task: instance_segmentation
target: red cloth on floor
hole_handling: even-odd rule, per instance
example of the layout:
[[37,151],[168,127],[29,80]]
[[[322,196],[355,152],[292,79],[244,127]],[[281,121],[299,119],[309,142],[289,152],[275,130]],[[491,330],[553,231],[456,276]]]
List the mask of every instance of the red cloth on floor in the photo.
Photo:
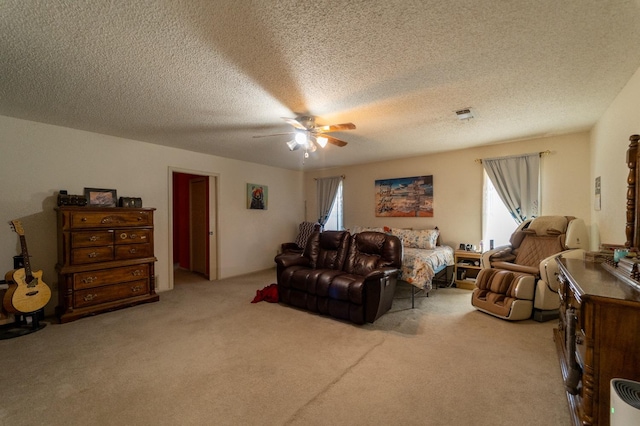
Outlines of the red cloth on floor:
[[264,288],[264,289],[256,291],[256,295],[251,303],[256,303],[263,300],[272,303],[278,303],[278,293],[277,284],[272,284]]

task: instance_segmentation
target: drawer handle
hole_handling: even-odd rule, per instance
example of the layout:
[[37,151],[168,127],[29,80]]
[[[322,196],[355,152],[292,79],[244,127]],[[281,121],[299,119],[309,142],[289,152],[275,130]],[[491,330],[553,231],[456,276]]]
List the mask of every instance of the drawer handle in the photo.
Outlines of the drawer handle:
[[90,237],[89,240],[93,242],[94,242],[98,240],[98,237],[94,235]]
[[87,220],[87,218],[86,217],[82,217],[81,220],[82,222],[86,222]]
[[132,239],[136,239],[138,238],[137,234],[133,233],[130,235],[131,240]]
[[121,239],[125,239],[127,238],[127,234],[125,233],[121,233],[120,236]]
[[135,287],[131,287],[131,291],[134,292],[138,292],[142,290],[142,287],[140,286],[133,286]]
[[88,294],[82,299],[87,302],[91,301],[98,297],[98,295],[96,294]]
[[135,248],[131,248],[129,251],[129,253],[134,254],[136,253],[136,249]]
[[125,223],[127,222],[125,218],[121,216],[113,215],[109,216],[105,216],[101,221],[102,224],[119,223]]
[[138,269],[131,272],[133,273],[130,273],[134,276],[141,276],[143,273],[143,271]]
[[85,278],[81,280],[81,282],[89,284],[92,283],[97,280],[97,277],[93,276],[95,277],[85,277]]
[[89,259],[90,258],[94,258],[98,257],[98,253],[96,252],[92,252],[88,254]]

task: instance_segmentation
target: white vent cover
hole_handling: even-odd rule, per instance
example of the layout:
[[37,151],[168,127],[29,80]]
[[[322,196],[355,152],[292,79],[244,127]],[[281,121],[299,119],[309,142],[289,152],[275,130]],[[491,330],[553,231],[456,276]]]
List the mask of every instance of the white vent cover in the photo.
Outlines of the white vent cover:
[[610,401],[611,405],[610,420],[611,426],[640,425],[640,382],[622,379],[611,379],[611,390]]
[[473,112],[470,108],[465,108],[455,111],[455,112],[459,120],[469,120],[474,117]]

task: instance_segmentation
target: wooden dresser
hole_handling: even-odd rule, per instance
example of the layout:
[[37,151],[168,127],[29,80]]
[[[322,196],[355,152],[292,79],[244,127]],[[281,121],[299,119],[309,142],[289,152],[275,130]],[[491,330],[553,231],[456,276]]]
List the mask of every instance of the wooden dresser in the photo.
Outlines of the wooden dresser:
[[87,316],[144,303],[159,301],[159,296],[155,293],[154,267],[153,213],[155,209],[144,208],[58,207],[57,212],[58,246],[58,262],[56,267],[59,277],[59,303],[55,311],[62,324]]
[[[559,327],[553,330],[572,419],[574,425],[609,425],[610,409],[610,382],[613,377],[640,381],[640,287],[613,272],[615,268],[575,259],[557,259],[560,271],[559,275],[561,302]],[[572,365],[576,367],[572,373]]]

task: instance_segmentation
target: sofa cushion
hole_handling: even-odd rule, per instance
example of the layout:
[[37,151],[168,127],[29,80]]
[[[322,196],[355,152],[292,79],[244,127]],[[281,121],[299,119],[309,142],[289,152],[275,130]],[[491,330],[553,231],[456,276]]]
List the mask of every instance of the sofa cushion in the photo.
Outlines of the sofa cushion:
[[346,301],[357,304],[363,304],[363,287],[364,277],[352,274],[344,274],[335,277],[329,287],[327,296],[331,299]]
[[344,269],[347,273],[365,276],[372,272],[373,270],[385,267],[393,267],[397,268],[401,267],[402,251],[400,240],[394,236],[376,232],[363,232],[352,236],[348,254]]
[[307,245],[304,256],[310,259],[310,268],[342,269],[347,255],[350,234],[346,231],[324,231],[326,232],[312,234]]

